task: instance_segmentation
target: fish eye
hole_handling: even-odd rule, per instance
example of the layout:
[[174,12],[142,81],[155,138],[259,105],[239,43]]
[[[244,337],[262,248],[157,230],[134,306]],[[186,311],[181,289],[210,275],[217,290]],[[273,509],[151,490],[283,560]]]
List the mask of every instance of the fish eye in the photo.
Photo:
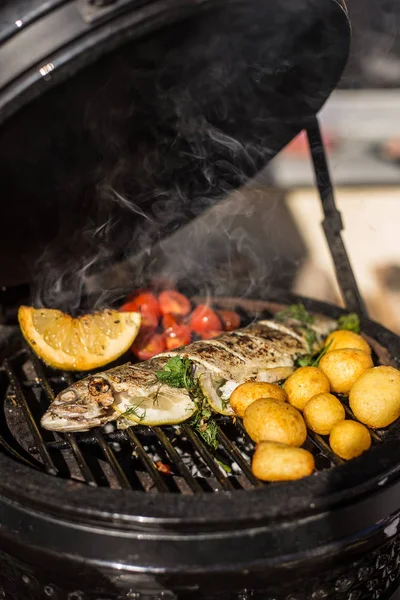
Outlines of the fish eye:
[[99,395],[108,392],[110,389],[110,385],[107,380],[104,379],[100,377],[93,377],[88,384],[88,387],[90,394],[95,395]]

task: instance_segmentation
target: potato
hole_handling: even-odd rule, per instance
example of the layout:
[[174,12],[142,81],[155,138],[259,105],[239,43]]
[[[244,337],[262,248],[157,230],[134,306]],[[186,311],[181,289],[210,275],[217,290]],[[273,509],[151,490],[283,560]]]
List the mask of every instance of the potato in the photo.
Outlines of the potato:
[[349,348],[362,350],[371,356],[372,351],[370,346],[364,338],[354,332],[347,330],[338,330],[331,333],[327,338],[325,342],[325,348],[329,345],[328,352],[339,349]]
[[305,406],[303,414],[306,424],[311,430],[321,435],[329,435],[334,425],[339,422],[345,419],[345,410],[342,404],[336,397],[329,393],[323,393],[313,396]]
[[367,428],[360,423],[350,420],[345,420],[336,424],[332,429],[329,440],[330,445],[333,452],[342,458],[348,460],[357,457],[370,448],[371,444],[371,437]]
[[260,398],[274,398],[284,402],[288,399],[286,393],[280,386],[269,383],[261,382],[247,382],[238,386],[231,395],[230,400],[230,405],[238,416],[243,417],[245,410],[251,403]]
[[249,405],[244,414],[243,424],[247,432],[253,441],[257,442],[264,441],[274,441],[293,446],[301,446],[305,441],[307,434],[306,426],[302,415],[293,407],[288,404],[273,398],[261,398]]
[[257,445],[252,461],[252,473],[259,479],[265,481],[275,481],[296,480],[311,475],[315,467],[315,463],[313,455],[307,450],[275,442],[264,441]]
[[329,381],[325,374],[317,367],[301,367],[294,372],[286,381],[284,385],[284,390],[286,391],[290,404],[302,411],[309,400],[315,395],[319,393],[326,393],[330,391],[330,386]]
[[361,350],[355,349],[339,349],[326,353],[320,361],[319,368],[324,372],[328,379],[333,392],[344,394],[348,394],[352,386],[359,377],[367,370],[373,367],[373,362],[371,356]]
[[350,406],[357,419],[373,428],[379,428],[388,426],[396,420],[400,415],[400,371],[390,366],[378,366],[367,371],[355,382],[350,391],[349,400]]

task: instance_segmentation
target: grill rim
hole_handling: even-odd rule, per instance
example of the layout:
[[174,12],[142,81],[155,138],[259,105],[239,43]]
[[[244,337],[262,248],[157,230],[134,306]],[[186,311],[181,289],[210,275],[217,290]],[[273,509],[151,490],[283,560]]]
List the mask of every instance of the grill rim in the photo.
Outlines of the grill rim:
[[[386,505],[395,494],[400,481],[400,468],[396,440],[388,440],[357,459],[299,482],[275,484],[251,490],[221,491],[217,494],[186,495],[166,494],[152,496],[138,491],[111,490],[104,488],[92,488],[74,481],[57,478],[50,479],[46,474],[16,462],[4,454],[0,454],[0,468],[3,475],[0,485],[0,499],[16,501],[22,506],[76,523],[95,523],[107,526],[153,531],[169,529],[179,531],[212,527],[221,530],[271,524],[275,526],[286,520],[293,521],[300,518],[314,518],[326,511],[344,507],[350,503],[356,504],[363,497],[382,495],[382,518],[388,514]],[[287,303],[301,301],[311,310],[335,317],[347,313],[344,309],[325,303],[276,291],[268,294],[269,301],[228,298],[213,298],[217,305],[241,305],[251,312],[259,310],[269,310],[274,303]],[[362,330],[387,348],[398,364],[400,354],[400,339],[396,335],[369,319],[362,318]],[[385,501],[384,496],[390,487],[391,492]],[[386,478],[386,485],[378,485]],[[231,508],[225,508],[228,499]]]

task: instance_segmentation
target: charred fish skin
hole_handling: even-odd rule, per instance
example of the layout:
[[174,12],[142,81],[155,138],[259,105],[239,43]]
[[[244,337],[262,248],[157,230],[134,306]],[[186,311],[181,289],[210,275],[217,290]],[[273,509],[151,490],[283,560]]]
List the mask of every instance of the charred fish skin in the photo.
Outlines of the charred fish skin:
[[[283,324],[264,320],[252,323],[249,327],[223,334],[213,339],[206,341],[200,340],[171,352],[162,353],[147,361],[137,364],[128,363],[85,378],[71,385],[59,394],[42,417],[41,423],[44,428],[55,431],[84,431],[122,418],[120,414],[113,408],[123,398],[125,402],[139,398],[151,398],[154,393],[160,391],[160,384],[157,380],[156,373],[163,368],[172,356],[189,357],[195,368],[196,375],[207,374],[220,385],[221,380],[225,381],[229,390],[247,380],[260,379],[259,375],[267,370],[293,367],[298,356],[309,352],[305,331],[298,322]],[[336,324],[332,319],[323,319],[318,322],[317,338],[321,338],[322,332],[326,335],[335,328]],[[174,390],[168,386],[168,394],[181,393],[181,390]]]

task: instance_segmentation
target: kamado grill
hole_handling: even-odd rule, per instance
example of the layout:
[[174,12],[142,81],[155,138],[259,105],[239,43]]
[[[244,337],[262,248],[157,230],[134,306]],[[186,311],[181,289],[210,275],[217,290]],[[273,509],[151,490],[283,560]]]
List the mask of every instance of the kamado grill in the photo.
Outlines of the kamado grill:
[[[34,276],[33,267],[48,243],[63,251],[53,260],[73,260],[91,244],[89,236],[71,237],[101,215],[106,205],[104,180],[137,204],[126,215],[128,236],[142,242],[143,224],[153,217],[145,232],[149,243],[160,240],[256,173],[301,130],[306,128],[325,217],[323,225],[347,308],[360,314],[363,331],[374,349],[376,362],[398,366],[400,341],[394,334],[368,319],[341,237],[342,224],[334,199],[316,114],[335,86],[345,65],[349,43],[349,26],[344,5],[333,0],[199,1],[60,0],[20,2],[13,0],[0,8],[0,180],[3,198],[0,226],[3,332],[4,339],[0,377],[3,410],[0,428],[0,597],[15,600],[47,598],[58,600],[154,600],[159,598],[301,600],[366,600],[391,598],[400,583],[400,463],[398,453],[399,423],[373,434],[373,448],[361,457],[345,464],[332,453],[324,438],[310,433],[306,446],[316,457],[317,474],[297,482],[266,485],[255,479],[250,468],[251,444],[240,423],[221,417],[218,422],[219,450],[214,454],[190,426],[118,430],[108,427],[78,434],[53,434],[40,429],[40,417],[56,393],[72,381],[72,375],[47,369],[23,343],[15,326],[15,310]],[[209,298],[212,306],[237,309],[244,325],[298,300],[286,292],[268,289],[268,299]],[[126,230],[111,232],[107,242],[113,250],[104,263],[121,259],[127,239]],[[343,309],[302,298],[307,310],[338,317]]]

